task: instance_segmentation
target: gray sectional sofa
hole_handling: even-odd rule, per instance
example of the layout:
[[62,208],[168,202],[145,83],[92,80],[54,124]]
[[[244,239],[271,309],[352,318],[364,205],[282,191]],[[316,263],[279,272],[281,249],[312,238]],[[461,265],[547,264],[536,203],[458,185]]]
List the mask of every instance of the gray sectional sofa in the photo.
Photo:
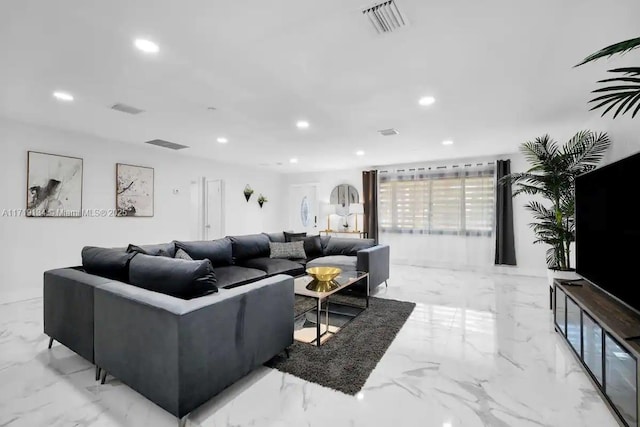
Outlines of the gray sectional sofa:
[[[293,276],[303,275],[306,267],[321,265],[339,266],[346,270],[362,270],[370,272],[370,288],[375,288],[389,278],[389,247],[377,245],[369,240],[290,236],[285,233],[263,233],[244,236],[231,236],[214,241],[180,242],[114,249],[98,248],[83,248],[83,266],[51,270],[44,273],[44,331],[50,338],[49,347],[55,339],[96,365],[103,382],[108,372],[184,422],[187,414],[254,369],[286,349],[293,343],[294,293]],[[303,240],[307,258],[294,260],[270,258],[270,243],[291,240]],[[184,251],[192,260],[175,259],[180,250]]]

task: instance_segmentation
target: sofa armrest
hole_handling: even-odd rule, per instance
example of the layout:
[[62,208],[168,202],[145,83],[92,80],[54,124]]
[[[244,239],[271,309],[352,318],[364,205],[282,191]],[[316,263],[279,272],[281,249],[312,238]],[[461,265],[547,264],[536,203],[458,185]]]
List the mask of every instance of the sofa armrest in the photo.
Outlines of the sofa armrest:
[[89,361],[93,363],[94,359],[94,288],[112,281],[109,279],[86,273],[77,268],[62,268],[44,272],[43,280],[43,309],[44,333],[61,343]]
[[387,245],[378,245],[373,247],[361,250],[357,252],[357,261],[356,268],[360,271],[365,271],[369,273],[369,277],[370,287],[373,289],[389,278],[390,252],[390,247]]
[[292,277],[280,275],[232,289],[221,289],[218,293],[190,300],[183,300],[114,281],[95,290],[95,356],[96,364],[177,417],[182,417],[293,343],[294,290]]

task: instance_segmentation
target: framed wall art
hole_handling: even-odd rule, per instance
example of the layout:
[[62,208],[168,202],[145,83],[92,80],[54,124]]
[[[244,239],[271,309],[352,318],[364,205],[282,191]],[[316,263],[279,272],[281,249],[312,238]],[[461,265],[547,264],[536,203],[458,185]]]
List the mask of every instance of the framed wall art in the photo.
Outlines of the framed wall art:
[[79,158],[44,153],[32,151],[28,151],[27,172],[27,209],[26,216],[31,217],[82,217],[82,212],[83,159]]

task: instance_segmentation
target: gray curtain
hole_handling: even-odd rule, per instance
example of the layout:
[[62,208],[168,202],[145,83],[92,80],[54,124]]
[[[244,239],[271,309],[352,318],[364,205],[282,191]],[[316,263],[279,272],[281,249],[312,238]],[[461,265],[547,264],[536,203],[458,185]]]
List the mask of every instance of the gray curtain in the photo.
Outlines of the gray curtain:
[[501,178],[510,174],[510,160],[498,160],[496,163],[496,186],[496,240],[495,265],[516,265],[516,258],[514,238],[512,186],[510,182],[501,182]]
[[374,239],[377,244],[378,242],[378,189],[377,180],[378,178],[376,170],[371,170],[369,171],[363,171],[363,195],[364,217],[364,231],[369,239]]

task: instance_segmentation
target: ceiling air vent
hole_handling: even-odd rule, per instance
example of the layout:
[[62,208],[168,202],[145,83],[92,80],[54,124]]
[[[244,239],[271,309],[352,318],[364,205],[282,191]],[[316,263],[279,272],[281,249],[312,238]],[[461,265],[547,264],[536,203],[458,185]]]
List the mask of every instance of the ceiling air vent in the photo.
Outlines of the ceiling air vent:
[[385,33],[394,31],[406,25],[406,21],[400,12],[395,0],[388,0],[363,10],[363,14],[367,17],[378,33]]
[[392,128],[388,129],[385,129],[377,131],[382,135],[385,136],[390,136],[399,134],[399,133],[396,129]]
[[125,113],[135,115],[143,112],[145,111],[140,109],[121,103],[115,103],[111,108],[111,109]]
[[174,150],[179,150],[187,148],[190,148],[187,146],[159,139],[155,139],[155,140],[146,141],[145,143],[157,146]]

